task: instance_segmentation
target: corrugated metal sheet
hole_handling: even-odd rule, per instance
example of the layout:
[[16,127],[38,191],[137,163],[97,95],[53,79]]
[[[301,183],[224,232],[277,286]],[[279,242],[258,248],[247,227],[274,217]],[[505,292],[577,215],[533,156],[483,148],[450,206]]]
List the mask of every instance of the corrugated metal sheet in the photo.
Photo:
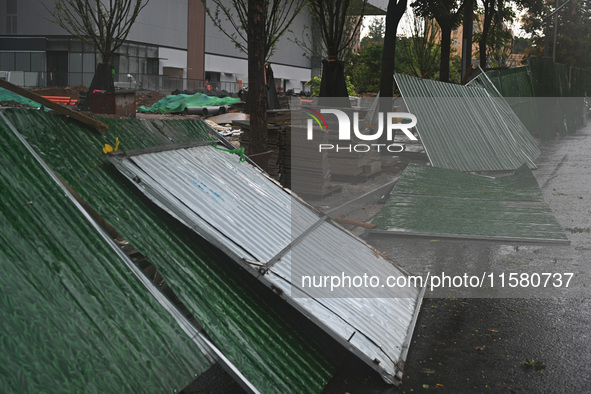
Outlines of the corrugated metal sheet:
[[213,360],[205,356],[200,345],[194,342],[199,333],[186,322],[184,330],[173,313],[160,293],[160,301],[138,277],[131,275],[122,256],[117,253],[117,247],[101,237],[63,190],[2,121],[0,125],[0,227],[0,326],[2,330],[0,360],[0,386],[3,392],[140,392],[148,389],[163,392],[173,392],[181,390],[213,364]]
[[[238,157],[218,150],[211,146],[204,146],[178,150],[110,157],[119,169],[149,197],[200,235],[214,243],[255,275],[268,286],[282,290],[282,296],[332,336],[381,373],[384,378],[392,383],[400,373],[420,303],[422,289],[404,288],[377,290],[372,288],[346,289],[327,295],[319,296],[295,281],[293,275],[313,266],[325,275],[362,272],[383,278],[405,276],[406,273],[382,257],[367,244],[329,222],[247,163],[239,162]],[[305,268],[300,267],[301,262],[309,262]]]
[[543,198],[536,181],[529,169],[524,166],[514,175],[497,178],[486,177],[450,170],[410,164],[407,168],[394,188],[389,199],[384,207],[373,220],[377,227],[376,233],[408,234],[498,240],[568,243],[566,236]]
[[512,176],[504,176],[495,178],[468,174],[461,172],[410,163],[393,189],[392,194],[403,195],[426,195],[446,197],[469,198],[492,200],[517,201],[536,201],[543,202],[543,196],[536,179],[531,172],[525,166],[521,168]]
[[531,79],[527,67],[509,68],[508,69],[483,72],[467,84],[469,86],[479,87],[483,88],[493,97],[503,97],[515,114],[533,136],[539,136],[540,130],[536,105],[533,94],[533,89],[531,83]]
[[115,147],[115,138],[119,137],[121,149],[134,149],[166,144],[204,140],[209,138],[204,124],[199,121],[152,121],[108,118],[102,120],[110,125],[110,133],[99,135],[64,117],[28,110],[11,109],[3,111],[9,119],[50,166],[62,178],[134,247],[156,266],[174,292],[201,325],[205,333],[230,361],[262,392],[289,392],[300,393],[321,391],[331,377],[341,360],[341,353],[327,346],[327,338],[322,332],[312,330],[306,322],[289,311],[285,304],[251,276],[236,268],[235,263],[217,249],[193,234],[175,220],[163,214],[133,186],[129,184],[106,160],[102,148],[106,142]]
[[465,171],[492,171],[515,170],[525,163],[531,168],[535,168],[534,161],[540,152],[531,136],[524,127],[514,127],[511,121],[499,109],[503,100],[494,99],[483,89],[445,83],[396,74],[395,79],[410,112],[417,116],[417,129],[432,166]]

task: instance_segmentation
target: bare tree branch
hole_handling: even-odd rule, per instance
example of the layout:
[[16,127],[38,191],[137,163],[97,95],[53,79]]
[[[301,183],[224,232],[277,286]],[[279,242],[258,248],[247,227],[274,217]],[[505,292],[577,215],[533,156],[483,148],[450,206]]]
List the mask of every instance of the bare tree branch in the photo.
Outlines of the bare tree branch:
[[[248,0],[231,0],[231,6],[225,5],[223,0],[202,0],[205,7],[206,12],[216,27],[233,42],[237,49],[244,53],[248,53],[248,40],[246,35],[248,22],[248,11],[247,13]],[[275,49],[280,38],[289,28],[294,19],[300,12],[306,3],[306,0],[260,0],[263,4],[263,12],[265,27],[265,33],[263,39],[265,58],[267,60],[271,57]],[[228,29],[228,22],[232,29]]]
[[326,52],[328,60],[340,59],[343,53],[350,45],[352,41],[356,37],[362,22],[367,0],[362,0],[360,10],[352,11],[352,4],[351,0],[309,0],[309,7],[314,19],[319,26]]
[[107,2],[100,0],[56,0],[53,9],[46,8],[51,16],[50,20],[71,34],[76,36],[84,42],[94,47],[101,55],[103,63],[110,63],[112,56],[119,48],[127,37],[132,26],[140,12],[147,4],[149,0],[111,0]]

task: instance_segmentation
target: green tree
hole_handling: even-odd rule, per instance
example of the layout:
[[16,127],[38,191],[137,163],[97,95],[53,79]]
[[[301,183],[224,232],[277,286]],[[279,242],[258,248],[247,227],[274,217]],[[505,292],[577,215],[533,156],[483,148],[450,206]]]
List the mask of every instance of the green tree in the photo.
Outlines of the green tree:
[[491,66],[496,67],[505,66],[508,58],[512,51],[512,34],[506,27],[505,22],[513,21],[516,15],[511,7],[502,0],[482,0],[484,18],[482,27],[480,31],[474,34],[474,38],[478,41],[479,45],[478,53],[480,66],[484,68]]
[[357,87],[357,91],[360,93],[372,92],[377,93],[380,87],[380,83],[381,61],[383,49],[383,41],[363,40],[358,53],[354,58],[351,73],[353,84]]
[[404,56],[407,66],[404,73],[418,77],[425,78],[438,78],[441,48],[437,38],[440,36],[440,31],[436,22],[431,19],[421,17],[414,13],[410,16],[409,25],[408,37],[401,39],[401,51]]
[[366,46],[370,43],[383,43],[384,36],[385,30],[384,20],[380,18],[372,18],[371,22],[368,27],[368,33],[362,37],[360,44],[360,48]]
[[55,0],[53,9],[47,8],[51,21],[89,45],[94,46],[101,56],[101,61],[97,66],[89,91],[97,90],[114,91],[114,81],[112,77],[112,61],[113,55],[121,46],[127,37],[136,19],[141,11],[147,4],[149,0],[124,0],[107,2],[86,0]]
[[[316,76],[308,80],[305,85],[309,86],[311,90],[311,97],[315,97],[320,95],[321,77],[320,76]],[[354,96],[356,93],[356,89],[351,80],[351,76],[346,76],[346,84],[349,97],[350,96]]]
[[[308,4],[313,18],[319,29],[326,57],[323,61],[323,66],[320,93],[321,97],[348,97],[344,71],[345,65],[342,59],[345,52],[350,45],[352,41],[356,37],[362,21],[367,0],[356,1],[348,0],[309,0]],[[344,100],[342,105],[349,105],[349,100]]]
[[515,36],[513,39],[513,52],[521,54],[521,53],[525,53],[526,50],[532,47],[534,43],[532,39],[523,37]]
[[[591,62],[591,0],[581,0],[571,1],[558,11],[557,18],[553,18],[549,21],[545,17],[555,10],[555,0],[549,0],[543,5],[535,3],[528,10],[524,18],[524,29],[530,36],[536,44],[538,51],[531,51],[529,56],[542,56],[545,35],[549,33],[549,55],[552,56],[553,48],[554,23],[557,19],[556,62],[582,68],[587,68]],[[546,20],[549,24],[547,29],[544,28]],[[559,3],[564,4],[565,0]]]
[[464,2],[459,0],[441,0],[437,1],[427,0],[416,0],[411,4],[414,8],[416,13],[425,18],[433,18],[439,25],[441,32],[440,78],[440,80],[446,82],[450,80],[451,34],[452,30],[460,25]]

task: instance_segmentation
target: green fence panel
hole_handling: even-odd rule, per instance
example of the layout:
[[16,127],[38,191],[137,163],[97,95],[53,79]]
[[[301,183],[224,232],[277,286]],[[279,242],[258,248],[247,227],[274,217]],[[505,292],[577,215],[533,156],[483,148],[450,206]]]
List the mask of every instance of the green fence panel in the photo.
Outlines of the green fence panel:
[[[0,120],[0,242],[0,329],[0,386],[3,393],[28,393],[59,392],[63,393],[174,392],[182,390],[212,364],[167,311],[127,268],[125,263],[99,234],[12,131],[4,121]],[[29,111],[38,113],[43,118],[42,111]]]
[[275,294],[237,266],[229,257],[187,229],[148,200],[115,169],[105,158],[103,147],[108,144],[114,147],[119,137],[119,150],[139,149],[166,144],[199,141],[209,138],[205,124],[199,120],[154,121],[106,118],[100,120],[110,125],[110,132],[100,135],[64,117],[31,110],[5,110],[5,114],[49,165],[93,208],[151,263],[161,272],[167,283],[204,329],[213,342],[226,356],[261,392],[300,393],[321,391],[331,377],[340,361],[338,351],[326,349],[324,343],[329,342],[320,330],[310,324]]

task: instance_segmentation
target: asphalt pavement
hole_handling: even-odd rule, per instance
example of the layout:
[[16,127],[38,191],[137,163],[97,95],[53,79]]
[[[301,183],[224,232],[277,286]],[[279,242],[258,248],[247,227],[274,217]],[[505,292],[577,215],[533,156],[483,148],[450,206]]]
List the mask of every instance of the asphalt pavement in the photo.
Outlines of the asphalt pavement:
[[420,274],[445,269],[486,270],[496,273],[512,271],[519,273],[573,273],[569,287],[525,289],[521,292],[511,292],[500,289],[485,298],[434,298],[427,292],[412,340],[401,385],[397,388],[384,385],[376,375],[354,360],[348,360],[325,391],[332,393],[412,393],[423,392],[478,393],[591,393],[591,175],[591,124],[575,133],[542,144],[542,154],[536,162],[538,168],[534,172],[545,198],[571,242],[571,246],[528,244],[504,244],[476,241],[394,237],[371,237],[368,241],[414,274]]

